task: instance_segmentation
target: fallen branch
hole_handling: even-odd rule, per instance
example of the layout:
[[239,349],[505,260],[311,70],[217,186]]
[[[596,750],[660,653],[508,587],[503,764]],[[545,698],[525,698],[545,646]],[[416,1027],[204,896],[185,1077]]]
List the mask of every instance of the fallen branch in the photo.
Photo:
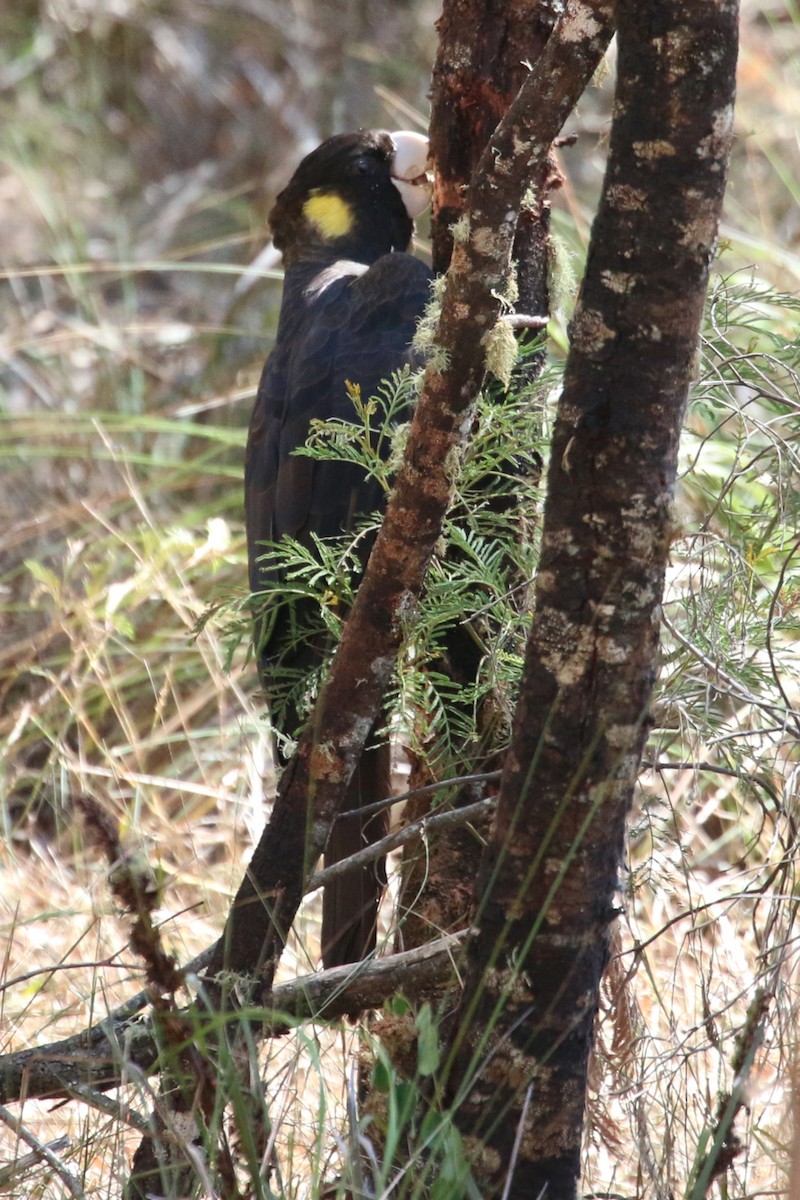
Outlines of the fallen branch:
[[[125,1064],[149,1074],[154,1064],[155,1045],[151,1023],[137,1019],[139,1014],[152,1003],[152,991],[144,988],[111,1012],[102,1022],[66,1039],[34,1050],[20,1051],[0,1057],[0,1102],[9,1102],[21,1097],[21,1072],[30,1071],[26,1097],[65,1096],[86,1100],[80,1093],[84,1083],[98,1089],[110,1089],[121,1084],[119,1045],[125,1045]],[[426,829],[457,826],[478,818],[495,807],[495,799],[486,799],[462,808],[439,812],[408,825],[345,860],[315,874],[308,882],[307,894],[323,886],[329,881],[408,843]],[[300,1017],[292,996],[295,989],[301,989],[306,997],[319,994],[322,1007],[329,991],[340,988],[353,972],[352,966],[298,979],[277,989],[269,1006]],[[368,967],[367,987],[378,987],[380,1005],[389,993],[380,991],[387,977],[385,964],[398,963],[398,967],[411,973],[401,981],[408,996],[422,996],[427,981],[428,958],[409,952],[387,959],[373,960]],[[467,782],[489,782],[499,779],[499,770],[480,774],[459,776],[404,793],[381,803],[388,805]],[[184,979],[201,974],[208,965],[215,951],[213,944],[199,953],[180,970]],[[358,989],[352,980],[343,994],[348,998],[344,1008],[325,1012],[325,1020],[356,1011]],[[4,982],[3,988],[11,987],[43,972],[39,970]],[[434,952],[442,951],[451,941],[446,938],[430,944]],[[308,1015],[321,1015],[313,1005]],[[267,1031],[270,1037],[285,1031]],[[312,981],[321,980],[319,990]]]
[[[331,1021],[379,1006],[397,992],[417,1001],[436,994],[455,976],[454,960],[467,936],[460,932],[407,952],[297,978],[274,989],[260,1013],[247,1012],[248,1020],[263,1019],[261,1034],[269,1038],[283,1035],[300,1019]],[[151,1022],[130,1014],[138,996],[104,1020],[81,1033],[49,1045],[0,1057],[0,1104],[21,1099],[86,1098],[79,1093],[88,1087],[102,1092],[120,1086],[133,1066],[146,1076],[160,1068],[159,1051]],[[210,950],[188,965],[199,971]],[[191,985],[193,976],[187,967],[184,973]]]

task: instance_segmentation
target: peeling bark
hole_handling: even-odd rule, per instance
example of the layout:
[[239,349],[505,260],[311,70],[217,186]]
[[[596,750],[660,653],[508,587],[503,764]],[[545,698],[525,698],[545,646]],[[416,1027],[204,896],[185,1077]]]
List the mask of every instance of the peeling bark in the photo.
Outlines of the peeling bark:
[[437,26],[439,41],[432,84],[431,152],[436,165],[434,203],[435,217],[432,224],[433,268],[442,274],[449,265],[452,249],[452,226],[464,209],[465,189],[490,138],[532,66],[540,56],[562,10],[561,0],[515,0],[498,6],[487,0],[446,0]]
[[658,644],[658,617],[667,555],[678,444],[721,207],[730,145],[737,41],[736,0],[663,0],[656,6],[620,0],[616,9],[619,44],[618,83],[607,173],[571,334],[571,345],[553,439],[535,607],[512,743],[505,764],[495,825],[481,869],[476,939],[470,946],[467,979],[451,1035],[448,1091],[457,1122],[471,1148],[482,1194],[570,1200],[576,1195],[588,1057],[623,851],[625,821],[645,736]]
[[[439,24],[440,43],[433,75],[431,141],[437,169],[432,230],[434,269],[445,270],[452,254],[452,224],[463,212],[468,183],[490,137],[523,82],[547,47],[546,67],[537,70],[538,88],[542,95],[543,129],[553,128],[546,117],[559,90],[572,89],[571,107],[596,71],[611,37],[611,2],[574,4],[548,44],[561,5],[547,0],[531,0],[499,6],[488,0],[447,0]],[[474,828],[439,834],[408,848],[403,857],[398,948],[419,945],[439,932],[463,927],[470,911],[473,887],[489,825],[485,820]],[[532,166],[523,207],[516,216],[513,252],[517,312],[533,316],[549,313],[550,196],[562,180],[551,153],[544,152]],[[482,650],[469,628],[459,623],[448,632],[444,656],[435,669],[461,686],[470,686],[479,672]],[[467,748],[469,770],[483,770],[497,762],[498,739],[487,726],[494,724],[494,714],[478,714],[478,738]],[[471,804],[486,793],[473,786],[462,789],[453,801],[455,807]],[[412,779],[416,787],[434,778],[424,760],[416,762]],[[410,805],[406,815],[413,821],[429,811],[430,801],[421,799]],[[582,22],[594,32],[584,40],[563,32]],[[544,366],[544,354],[530,361],[529,378],[531,382]],[[491,620],[480,631],[480,641],[492,642]]]

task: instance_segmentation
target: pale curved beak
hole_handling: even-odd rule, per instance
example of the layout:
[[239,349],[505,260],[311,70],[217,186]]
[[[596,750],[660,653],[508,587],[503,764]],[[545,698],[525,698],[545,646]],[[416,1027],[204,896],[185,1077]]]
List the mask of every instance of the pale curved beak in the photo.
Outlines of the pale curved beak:
[[430,205],[432,184],[427,172],[429,153],[429,140],[423,135],[413,131],[398,131],[391,134],[396,148],[392,170],[392,181],[400,193],[409,216],[412,220],[421,214]]

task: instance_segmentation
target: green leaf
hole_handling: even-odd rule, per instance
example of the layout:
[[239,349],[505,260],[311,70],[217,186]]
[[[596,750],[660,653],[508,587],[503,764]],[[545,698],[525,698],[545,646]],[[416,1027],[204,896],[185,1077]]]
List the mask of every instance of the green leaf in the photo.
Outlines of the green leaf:
[[373,1066],[372,1079],[373,1086],[378,1093],[388,1094],[392,1081],[392,1076],[387,1063],[381,1056],[378,1056]]
[[417,1068],[419,1073],[423,1078],[428,1077],[436,1071],[440,1062],[440,1056],[438,1028],[434,1022],[430,1004],[426,1002],[417,1014],[415,1021],[418,1032],[418,1061]]

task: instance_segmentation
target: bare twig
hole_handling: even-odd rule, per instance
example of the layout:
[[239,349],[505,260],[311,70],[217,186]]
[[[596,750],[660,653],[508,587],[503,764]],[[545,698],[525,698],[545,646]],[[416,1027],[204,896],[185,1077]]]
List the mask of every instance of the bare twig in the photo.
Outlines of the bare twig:
[[351,816],[363,818],[405,801],[430,795],[450,787],[469,785],[476,783],[498,781],[502,775],[500,769],[486,772],[478,772],[452,777],[398,794],[359,809],[347,810],[339,815],[338,820],[346,819]]
[[492,812],[496,805],[496,799],[484,799],[470,805],[421,818],[358,852],[316,873],[311,877],[306,887],[306,895],[332,881],[382,857],[386,854],[415,839],[421,832],[431,829],[455,828]]
[[[51,1167],[64,1184],[70,1195],[80,1200],[85,1200],[86,1194],[80,1183],[51,1148],[52,1144],[43,1143],[16,1117],[3,1106],[0,1106],[0,1120],[15,1133],[17,1137],[31,1148],[37,1160],[43,1160]],[[14,1174],[10,1181],[14,1182]]]

